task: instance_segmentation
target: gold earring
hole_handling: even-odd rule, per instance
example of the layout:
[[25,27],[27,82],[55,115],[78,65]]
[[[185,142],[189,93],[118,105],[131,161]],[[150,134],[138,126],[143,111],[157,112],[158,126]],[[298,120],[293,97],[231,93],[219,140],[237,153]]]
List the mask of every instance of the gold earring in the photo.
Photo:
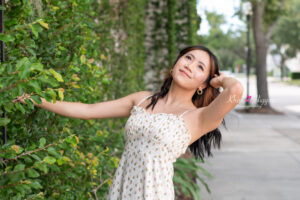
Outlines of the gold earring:
[[197,93],[198,95],[202,95],[203,91],[202,88],[200,91],[199,88],[197,88]]
[[170,70],[170,74],[172,74],[172,67]]

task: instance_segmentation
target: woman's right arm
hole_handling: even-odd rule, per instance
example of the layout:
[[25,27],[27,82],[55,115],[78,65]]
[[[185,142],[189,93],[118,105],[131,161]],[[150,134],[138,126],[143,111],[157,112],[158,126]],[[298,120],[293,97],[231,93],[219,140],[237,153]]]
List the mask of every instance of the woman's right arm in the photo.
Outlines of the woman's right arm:
[[[108,101],[91,104],[87,104],[79,102],[56,101],[56,103],[52,103],[48,102],[43,98],[41,98],[43,104],[36,104],[34,101],[34,105],[55,113],[64,116],[72,118],[84,119],[86,120],[90,119],[105,118],[109,118],[128,117],[136,99],[140,99],[146,95],[152,94],[147,91],[139,91],[141,92],[136,92],[115,100]],[[28,94],[19,97],[12,102],[20,102],[25,104],[24,98],[29,98]]]

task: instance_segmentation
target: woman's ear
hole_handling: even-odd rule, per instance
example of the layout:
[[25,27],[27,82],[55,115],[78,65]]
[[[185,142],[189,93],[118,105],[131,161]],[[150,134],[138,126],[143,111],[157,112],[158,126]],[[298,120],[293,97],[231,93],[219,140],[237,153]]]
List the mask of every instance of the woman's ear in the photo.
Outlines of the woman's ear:
[[207,83],[205,82],[201,84],[198,88],[199,90],[204,89],[207,87]]

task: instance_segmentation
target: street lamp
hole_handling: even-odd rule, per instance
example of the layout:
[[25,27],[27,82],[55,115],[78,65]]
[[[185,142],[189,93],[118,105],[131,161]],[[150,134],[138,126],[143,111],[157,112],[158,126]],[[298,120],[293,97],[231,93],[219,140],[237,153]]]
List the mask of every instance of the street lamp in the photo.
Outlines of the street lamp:
[[247,68],[246,72],[247,80],[247,97],[245,103],[246,106],[249,106],[250,104],[250,99],[251,97],[249,95],[249,83],[250,65],[251,54],[250,39],[250,20],[252,13],[252,6],[250,2],[244,2],[242,6],[242,12],[246,15],[247,23],[247,62]]

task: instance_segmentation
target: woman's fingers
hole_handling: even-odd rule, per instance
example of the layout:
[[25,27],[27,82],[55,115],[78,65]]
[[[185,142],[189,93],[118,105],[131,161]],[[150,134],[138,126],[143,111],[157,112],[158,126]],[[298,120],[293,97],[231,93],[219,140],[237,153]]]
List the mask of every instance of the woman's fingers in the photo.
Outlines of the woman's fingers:
[[17,99],[13,99],[12,102],[13,103],[19,102],[20,101],[16,98]]
[[24,93],[20,96],[19,96],[13,100],[11,101],[14,103],[18,102],[25,103],[25,99],[30,98],[30,96],[35,93],[31,93],[31,95],[30,94]]

